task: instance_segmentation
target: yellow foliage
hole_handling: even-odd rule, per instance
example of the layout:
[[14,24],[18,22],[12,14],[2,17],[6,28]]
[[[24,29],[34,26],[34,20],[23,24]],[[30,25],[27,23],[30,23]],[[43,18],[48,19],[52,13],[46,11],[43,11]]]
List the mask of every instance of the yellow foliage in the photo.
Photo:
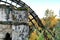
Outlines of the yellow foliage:
[[46,23],[42,18],[42,22],[44,26]]
[[51,21],[50,27],[55,27],[55,26],[57,23],[57,19],[56,18],[52,20]]
[[32,33],[31,34],[29,40],[37,40],[38,38],[37,33],[36,35],[36,30]]
[[[47,25],[47,27],[51,28],[55,27],[56,23],[57,25],[58,20],[56,18],[52,17],[44,20],[43,18],[42,21],[43,25]],[[50,23],[49,24],[49,22],[50,22]]]

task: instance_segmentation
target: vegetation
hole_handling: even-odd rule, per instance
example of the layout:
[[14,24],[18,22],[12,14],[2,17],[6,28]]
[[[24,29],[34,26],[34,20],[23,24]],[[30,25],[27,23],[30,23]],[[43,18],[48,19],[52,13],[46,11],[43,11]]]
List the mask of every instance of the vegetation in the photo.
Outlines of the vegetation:
[[[42,32],[39,32],[36,28],[31,33],[29,38],[29,40],[60,40],[59,38],[60,36],[59,37],[57,35],[60,33],[60,31],[57,30],[60,30],[59,26],[58,26],[60,23],[58,20],[60,20],[60,19],[58,19],[56,18],[56,15],[54,15],[54,12],[51,10],[48,9],[45,12],[45,17],[43,17],[41,20],[43,24],[47,30],[45,30],[44,31],[42,30]],[[33,21],[36,24],[36,22],[35,21]],[[40,30],[41,28],[38,27]],[[58,33],[56,33],[57,31]],[[36,25],[35,25],[37,27]],[[32,27],[34,27],[32,26]],[[49,30],[47,31],[47,30]],[[58,22],[59,22],[59,23]],[[31,24],[31,23],[30,23]],[[48,32],[49,31],[49,32]]]

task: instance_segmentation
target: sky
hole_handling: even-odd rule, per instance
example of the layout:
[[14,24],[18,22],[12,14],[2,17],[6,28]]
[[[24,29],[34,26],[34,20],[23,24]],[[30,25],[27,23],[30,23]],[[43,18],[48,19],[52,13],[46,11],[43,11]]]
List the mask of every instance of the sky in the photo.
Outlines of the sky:
[[59,15],[60,5],[60,0],[21,0],[24,2],[28,5],[35,11],[39,18],[43,18],[45,15],[45,11],[46,9],[53,10],[55,14],[55,16],[56,14],[58,19]]

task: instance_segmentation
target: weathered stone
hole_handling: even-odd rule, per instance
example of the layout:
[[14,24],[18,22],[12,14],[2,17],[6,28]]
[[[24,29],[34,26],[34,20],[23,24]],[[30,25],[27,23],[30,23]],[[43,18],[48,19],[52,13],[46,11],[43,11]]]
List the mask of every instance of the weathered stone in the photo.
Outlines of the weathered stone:
[[[4,38],[5,38],[7,33],[9,33],[12,38],[12,40],[26,40],[28,38],[28,34],[29,34],[29,26],[28,26],[28,15],[26,10],[22,10],[20,11],[20,10],[15,10],[13,9],[12,11],[11,10],[9,10],[9,8],[6,7],[2,7],[0,8],[0,14],[1,16],[0,17],[1,18],[0,21],[4,21],[2,24],[0,24],[0,40],[2,40]],[[8,21],[11,21],[11,22],[19,22],[19,25],[17,25],[18,23],[15,24],[9,24],[9,22]],[[7,24],[9,24],[8,26]],[[7,21],[5,22],[5,21]],[[6,22],[7,22],[7,23]]]
[[12,38],[12,40],[26,40],[27,37],[28,39],[29,28],[30,27],[26,25],[22,25],[14,26],[13,24],[12,28],[13,26]]

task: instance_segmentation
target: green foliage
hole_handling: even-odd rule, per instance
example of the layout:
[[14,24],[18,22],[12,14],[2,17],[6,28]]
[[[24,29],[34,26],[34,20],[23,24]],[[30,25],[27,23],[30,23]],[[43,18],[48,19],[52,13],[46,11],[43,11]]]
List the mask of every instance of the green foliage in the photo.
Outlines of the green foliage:
[[60,40],[60,20],[55,28],[56,32],[56,39],[54,40]]
[[44,36],[43,33],[38,33],[39,35],[38,40],[44,40]]

